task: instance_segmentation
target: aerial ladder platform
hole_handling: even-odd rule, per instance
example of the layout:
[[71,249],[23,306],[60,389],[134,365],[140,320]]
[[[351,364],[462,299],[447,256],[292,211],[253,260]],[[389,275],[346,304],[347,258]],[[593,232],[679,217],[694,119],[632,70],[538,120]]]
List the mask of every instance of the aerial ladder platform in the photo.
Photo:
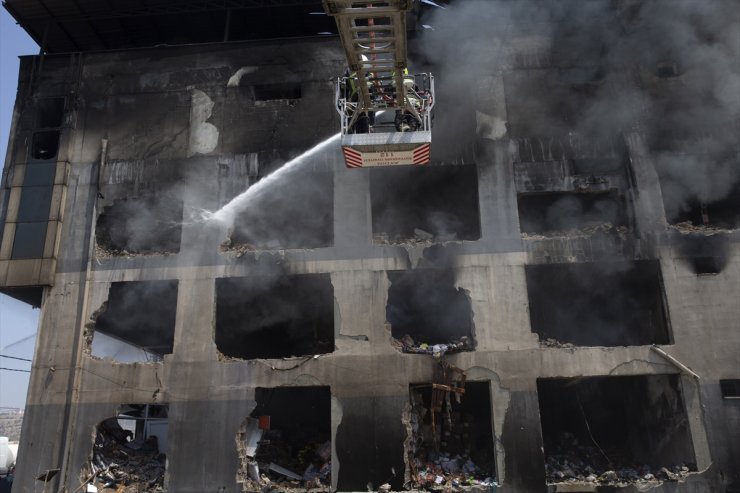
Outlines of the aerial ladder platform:
[[409,74],[407,64],[406,15],[414,0],[323,0],[324,11],[335,19],[348,64],[347,72],[337,79],[335,94],[336,109],[340,116],[341,126],[341,143],[347,168],[404,165],[424,165],[430,163],[432,111],[434,104],[434,78],[429,73]]

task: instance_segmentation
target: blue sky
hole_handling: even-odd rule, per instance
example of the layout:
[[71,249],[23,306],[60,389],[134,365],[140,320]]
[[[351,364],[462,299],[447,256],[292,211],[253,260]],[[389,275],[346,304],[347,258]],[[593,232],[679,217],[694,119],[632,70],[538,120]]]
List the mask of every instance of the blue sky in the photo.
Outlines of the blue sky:
[[[0,7],[0,159],[5,160],[17,84],[18,70],[18,56],[38,53],[38,47],[25,32],[4,9]],[[30,306],[0,294],[0,355],[31,359],[33,355],[39,310],[32,310]],[[29,374],[15,371],[0,370],[0,407],[24,407],[27,390]],[[5,368],[30,369],[32,363],[0,357],[0,367]]]

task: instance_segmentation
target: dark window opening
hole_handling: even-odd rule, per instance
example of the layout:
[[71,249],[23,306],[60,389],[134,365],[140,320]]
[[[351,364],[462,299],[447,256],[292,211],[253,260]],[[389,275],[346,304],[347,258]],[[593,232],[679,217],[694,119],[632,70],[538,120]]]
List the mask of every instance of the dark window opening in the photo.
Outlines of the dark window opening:
[[712,275],[720,273],[725,264],[725,259],[720,257],[697,257],[692,259],[691,259],[694,271],[698,275]]
[[387,272],[391,285],[388,292],[386,316],[390,324],[395,346],[404,352],[425,354],[444,353],[473,350],[475,346],[473,316],[470,298],[464,290],[455,286],[454,270],[433,270],[428,269],[391,272]]
[[596,485],[612,485],[635,482],[639,480],[659,481],[683,479],[692,471],[696,470],[694,452],[678,377],[674,375],[654,375],[649,376],[565,378],[538,379],[537,384],[544,449],[546,478],[548,483],[585,482]]
[[623,198],[615,192],[594,194],[578,193],[544,193],[519,195],[517,199],[521,232],[527,234],[572,235],[592,234],[596,232],[606,232],[618,229],[624,231],[629,223]]
[[256,408],[242,425],[238,435],[238,449],[240,460],[240,469],[237,481],[242,485],[242,491],[261,491],[264,485],[259,476],[264,474],[270,481],[270,486],[280,488],[306,487],[316,492],[329,492],[331,483],[331,397],[329,387],[280,387],[255,389]]
[[215,340],[218,350],[226,357],[246,359],[263,358],[278,358],[331,353],[334,349],[334,308],[333,287],[328,274],[285,276],[256,276],[244,278],[221,278],[216,280],[216,321]]
[[64,106],[65,102],[64,98],[44,98],[36,101],[36,128],[56,128],[62,126],[64,115]]
[[111,285],[108,300],[98,312],[93,315],[94,321],[88,327],[88,342],[91,354],[96,357],[107,357],[123,363],[142,361],[160,361],[165,354],[171,354],[173,350],[178,284],[175,279],[165,281],[148,281],[116,282]]
[[11,260],[34,259],[38,259],[43,258],[48,222],[31,222],[29,223],[17,223],[11,253]]
[[33,134],[32,141],[31,155],[32,159],[41,160],[49,160],[57,157],[60,135],[59,131],[45,131],[43,132],[37,132]]
[[254,85],[254,92],[255,100],[260,101],[295,99],[301,99],[301,83],[281,83],[277,84]]
[[371,169],[371,198],[373,235],[375,243],[400,243],[426,241],[478,240],[480,236],[480,221],[477,170],[472,164],[452,166],[401,167]]
[[410,384],[410,398],[411,410],[407,427],[410,433],[406,453],[410,461],[408,473],[414,487],[442,488],[456,486],[491,486],[495,480],[495,462],[490,389],[489,382],[465,382],[461,389],[457,386],[451,386],[458,390],[447,392],[430,384]]
[[720,379],[720,386],[723,399],[740,399],[740,379]]
[[82,469],[81,481],[89,481],[99,491],[106,491],[110,488],[117,488],[122,491],[163,491],[167,459],[168,405],[129,404],[121,406],[116,416],[104,420],[97,425],[91,459]]
[[548,345],[571,344],[583,346],[617,346],[659,344],[670,344],[669,328],[658,261],[645,261],[532,265],[525,266],[532,332],[538,333],[541,343]]
[[[740,187],[736,187],[732,192],[722,199],[708,202],[702,202],[695,200],[691,200],[682,204],[675,205],[671,202],[665,203],[667,220],[671,224],[689,227],[701,227],[731,229],[737,229],[740,225]],[[663,191],[664,195],[669,192]]]
[[115,200],[112,205],[104,207],[98,218],[96,228],[96,240],[99,254],[170,254],[179,252],[182,229],[183,201],[163,193],[136,198],[125,198]]
[[313,248],[330,247],[334,240],[334,191],[333,174],[325,172],[298,172],[280,186],[278,193],[265,193],[260,195],[242,212],[235,219],[233,229],[225,248],[245,249],[249,250],[258,249]]

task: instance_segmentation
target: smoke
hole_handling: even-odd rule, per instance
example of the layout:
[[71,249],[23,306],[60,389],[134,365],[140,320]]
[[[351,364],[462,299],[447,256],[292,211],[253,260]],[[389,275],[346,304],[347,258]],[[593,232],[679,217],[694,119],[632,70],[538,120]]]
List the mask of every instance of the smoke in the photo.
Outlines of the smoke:
[[592,346],[640,345],[669,342],[659,280],[659,264],[655,261],[638,261],[634,262],[613,262],[529,265],[525,269],[529,294],[532,329],[542,339],[553,338],[561,342]]
[[328,275],[302,275],[290,276],[278,274],[279,268],[271,272],[263,271],[245,278],[222,278],[217,280],[216,287],[217,300],[215,341],[219,350],[227,356],[247,359],[256,358],[274,358],[327,353],[334,350],[334,314],[333,289]]
[[[139,348],[147,353],[161,356],[172,352],[173,346],[178,285],[177,281],[135,281],[113,283],[110,288],[107,302],[94,317],[94,334],[92,345],[93,354],[102,356],[122,354],[127,358],[137,355],[133,348],[125,348],[126,344]],[[98,338],[98,332],[110,337]]]
[[373,231],[374,235],[385,234],[391,242],[404,241],[425,233],[437,241],[454,240],[476,240],[480,238],[476,168],[472,166],[433,166],[423,168],[403,167],[371,170],[371,191]]
[[[740,106],[740,13],[734,0],[703,2],[688,0],[565,0],[554,2],[531,0],[467,0],[450,2],[447,9],[427,9],[420,22],[434,27],[420,32],[415,58],[430,65],[438,79],[438,106],[435,137],[441,134],[459,135],[454,128],[465,121],[464,110],[469,99],[481,98],[481,89],[492,76],[504,72],[510,138],[577,134],[591,140],[612,139],[620,134],[637,130],[645,135],[657,167],[669,216],[694,201],[713,202],[726,198],[740,184],[740,161],[736,147]],[[707,135],[712,144],[707,148]]]
[[178,253],[180,249],[180,242],[182,230],[183,202],[176,190],[172,188],[169,192],[148,194],[135,198],[124,198],[113,201],[111,205],[104,207],[98,219],[96,227],[96,241],[98,246],[111,253],[134,253],[138,254],[161,253]]

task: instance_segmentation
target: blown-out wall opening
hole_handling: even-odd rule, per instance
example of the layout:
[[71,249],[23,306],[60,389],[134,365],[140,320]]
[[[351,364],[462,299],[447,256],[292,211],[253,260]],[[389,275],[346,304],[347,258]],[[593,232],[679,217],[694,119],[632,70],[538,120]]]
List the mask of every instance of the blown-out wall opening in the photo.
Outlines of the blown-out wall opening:
[[417,270],[387,272],[391,285],[388,292],[388,301],[386,307],[386,317],[391,326],[391,332],[395,345],[404,352],[417,353],[441,353],[475,349],[475,343],[472,308],[469,296],[463,289],[455,286],[454,270],[415,269]]
[[237,437],[237,443],[240,459],[240,467],[237,479],[245,492],[260,491],[267,486],[282,491],[298,487],[306,488],[318,492],[329,491],[331,482],[331,398],[329,386],[257,388],[255,394],[257,406],[243,424]]
[[577,481],[607,485],[643,481],[681,479],[695,468],[695,457],[678,375],[650,375],[648,376],[556,378],[538,379],[537,384],[548,483]]
[[562,343],[586,346],[620,346],[671,343],[668,318],[665,305],[659,262],[652,260],[644,261],[526,265],[525,269],[532,331],[537,333],[542,343],[555,345]]
[[89,350],[92,356],[112,359],[124,363],[154,361],[160,361],[165,354],[172,354],[173,348],[177,303],[178,281],[174,280],[165,281],[145,281],[119,282],[111,284],[107,302],[94,316],[94,320],[88,327]]
[[96,426],[93,449],[89,460],[83,467],[81,478],[82,482],[88,482],[99,491],[163,491],[167,461],[168,405],[136,404],[125,404],[120,407],[116,416],[103,420]]
[[477,170],[475,165],[457,165],[451,166],[399,167],[371,169],[372,229],[375,243],[402,243],[420,241],[476,240],[480,238],[480,221]]
[[257,276],[238,278],[221,278],[216,280],[216,318],[215,339],[216,345],[221,354],[227,357],[244,359],[265,358],[278,358],[331,353],[334,349],[334,308],[333,287],[328,274],[309,274],[311,275]]
[[491,486],[496,475],[492,423],[492,407],[489,382],[465,382],[461,392],[449,392],[431,383],[410,385],[410,400],[411,408],[408,428],[411,434],[407,442],[408,469],[407,476],[414,487],[424,487],[440,488],[458,486]]

